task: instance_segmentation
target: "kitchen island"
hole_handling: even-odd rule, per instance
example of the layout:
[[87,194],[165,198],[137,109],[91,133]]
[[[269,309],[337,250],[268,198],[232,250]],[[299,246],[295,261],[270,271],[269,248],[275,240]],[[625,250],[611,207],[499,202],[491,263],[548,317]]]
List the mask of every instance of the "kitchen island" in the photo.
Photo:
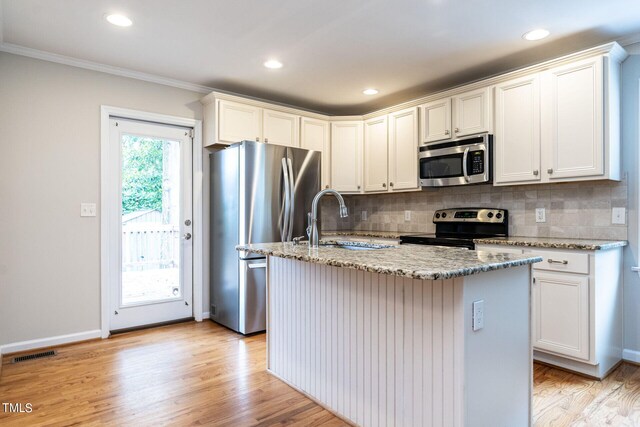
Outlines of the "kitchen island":
[[[243,246],[236,248],[267,255],[267,296],[268,368],[270,372],[351,423],[366,426],[416,425],[437,426],[525,426],[531,423],[532,359],[530,331],[530,264],[541,261],[537,256],[504,254],[443,247],[407,245],[360,250],[337,245],[311,249],[307,246],[288,243],[269,243]],[[477,307],[474,327],[473,302]]]

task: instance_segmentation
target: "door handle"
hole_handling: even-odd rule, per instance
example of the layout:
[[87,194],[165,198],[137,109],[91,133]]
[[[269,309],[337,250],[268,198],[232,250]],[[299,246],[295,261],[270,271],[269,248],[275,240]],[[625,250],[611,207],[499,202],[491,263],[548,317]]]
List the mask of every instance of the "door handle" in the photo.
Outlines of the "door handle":
[[283,174],[285,189],[284,191],[285,203],[283,214],[283,221],[281,233],[281,241],[283,242],[287,241],[289,221],[290,209],[290,182],[289,177],[287,159],[282,157],[282,166]]
[[290,193],[290,204],[289,221],[287,237],[287,241],[291,241],[293,233],[293,228],[295,205],[295,183],[293,170],[292,166],[292,162],[290,158],[287,158],[287,163],[289,171],[289,175],[290,185],[289,189]]
[[191,233],[185,233],[183,236],[184,239],[186,240],[190,240],[192,237]]
[[469,147],[466,147],[464,151],[463,158],[462,163],[463,161],[463,173],[465,181],[468,182],[470,181],[470,177],[468,176],[467,165],[468,155],[469,151]]
[[266,268],[267,265],[266,262],[264,263],[258,263],[248,264],[248,266],[250,269],[265,268]]

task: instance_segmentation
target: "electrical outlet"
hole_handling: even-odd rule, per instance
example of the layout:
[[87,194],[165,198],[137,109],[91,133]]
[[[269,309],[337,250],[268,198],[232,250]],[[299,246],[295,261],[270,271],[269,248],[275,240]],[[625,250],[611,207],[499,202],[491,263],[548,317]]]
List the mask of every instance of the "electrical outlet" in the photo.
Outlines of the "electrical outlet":
[[612,209],[612,224],[625,225],[626,223],[626,208],[622,207],[615,207],[613,208]]
[[404,220],[406,221],[410,221],[411,219],[411,211],[409,210],[405,210],[404,213]]
[[96,205],[95,203],[81,203],[81,214],[80,212],[81,217],[95,217],[97,212]]
[[472,304],[473,307],[472,324],[473,331],[478,331],[484,327],[484,300],[480,300],[478,301],[474,301]]
[[545,223],[546,221],[546,209],[544,208],[536,208],[535,212],[536,216],[536,223]]
[[361,211],[361,219],[364,221],[366,221],[368,217],[368,212],[366,211]]

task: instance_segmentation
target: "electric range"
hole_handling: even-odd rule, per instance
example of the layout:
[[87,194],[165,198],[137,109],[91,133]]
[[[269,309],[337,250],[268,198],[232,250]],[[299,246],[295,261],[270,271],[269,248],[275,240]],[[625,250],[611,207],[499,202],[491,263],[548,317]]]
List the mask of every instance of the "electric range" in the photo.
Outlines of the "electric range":
[[490,208],[455,208],[435,211],[432,222],[436,225],[436,234],[421,234],[400,236],[400,244],[414,244],[468,248],[475,249],[474,239],[494,237],[508,237],[508,211],[504,209]]

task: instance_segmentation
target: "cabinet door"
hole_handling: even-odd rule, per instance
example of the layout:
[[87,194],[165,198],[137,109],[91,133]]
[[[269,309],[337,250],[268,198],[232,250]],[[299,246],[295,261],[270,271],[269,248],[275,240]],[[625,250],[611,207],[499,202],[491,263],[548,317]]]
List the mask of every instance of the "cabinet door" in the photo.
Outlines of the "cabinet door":
[[490,128],[489,88],[483,88],[456,95],[453,99],[454,123],[454,137],[458,137],[485,132],[489,132]]
[[218,112],[218,143],[225,144],[233,144],[245,140],[260,141],[262,137],[262,109],[254,106],[223,100],[217,100]]
[[548,147],[550,151],[547,156],[550,162],[547,172],[549,180],[555,179],[603,175],[604,171],[603,99],[603,82],[602,71],[603,59],[599,57],[548,70],[543,91],[545,92],[543,122],[542,127],[548,136]]
[[421,118],[422,122],[422,143],[428,143],[452,138],[451,127],[451,98],[442,99],[421,105],[422,114]]
[[389,115],[389,189],[393,191],[415,189],[419,189],[418,180],[418,144],[419,140],[418,129],[418,108],[409,108]]
[[301,148],[322,152],[321,180],[323,188],[330,188],[330,150],[329,123],[326,121],[302,117],[301,122]]
[[496,114],[496,123],[494,143],[495,159],[495,180],[496,184],[505,183],[539,181],[541,176],[540,171],[540,152],[541,148],[540,127],[540,93],[539,74],[505,82],[495,86]]
[[362,165],[363,125],[362,121],[331,122],[331,181],[333,189],[343,192],[361,193]]
[[272,144],[295,147],[299,147],[299,126],[300,116],[282,112],[264,109],[263,112],[263,130],[264,142]]
[[589,361],[589,276],[557,273],[535,273],[534,278],[533,307],[534,341],[534,348],[538,350],[547,351]]
[[363,179],[365,192],[376,192],[387,191],[388,177],[388,126],[387,115],[371,119],[364,121],[364,157],[363,166],[364,170]]

